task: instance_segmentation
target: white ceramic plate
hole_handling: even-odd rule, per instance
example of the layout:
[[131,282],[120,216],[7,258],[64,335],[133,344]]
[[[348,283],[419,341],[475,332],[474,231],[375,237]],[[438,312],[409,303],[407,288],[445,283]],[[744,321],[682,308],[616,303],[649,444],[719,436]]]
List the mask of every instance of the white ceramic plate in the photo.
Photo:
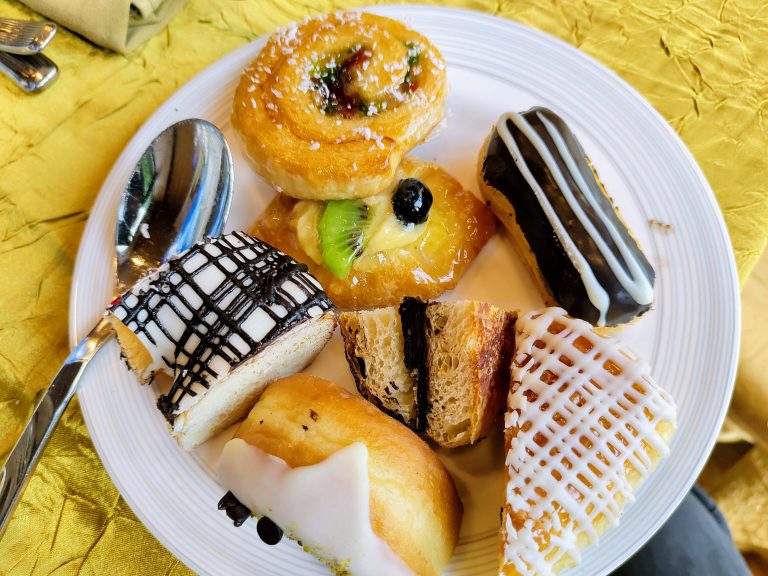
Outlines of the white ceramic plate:
[[[571,574],[604,575],[628,558],[667,519],[693,483],[710,452],[724,416],[733,385],[739,338],[739,307],[735,268],[728,236],[714,197],[698,166],[671,128],[632,88],[595,61],[559,40],[515,23],[467,11],[422,7],[385,7],[375,11],[405,21],[434,41],[447,59],[450,88],[447,126],[434,138],[416,149],[415,155],[441,163],[469,189],[476,191],[476,158],[484,137],[501,112],[545,105],[560,113],[571,125],[657,271],[655,310],[621,333],[621,339],[650,362],[657,381],[674,395],[679,407],[679,428],[668,459],[640,490],[636,503],[629,506],[620,525],[584,554],[582,565]],[[126,501],[155,536],[187,565],[201,574],[325,574],[325,568],[290,541],[271,548],[260,541],[251,522],[237,530],[215,504],[224,492],[215,479],[215,465],[224,437],[191,454],[182,452],[169,437],[164,420],[155,407],[155,389],[139,386],[126,369],[114,342],[97,357],[84,379],[79,396],[85,418],[103,463]],[[179,90],[145,123],[116,162],[94,206],[78,254],[71,300],[70,334],[73,343],[90,329],[112,295],[113,228],[118,198],[135,162],[155,135],[174,121],[197,116],[218,124],[232,144],[237,188],[227,229],[247,229],[273,193],[247,166],[229,120],[232,95],[242,69],[265,43],[262,38],[218,61]],[[456,480],[466,509],[460,542],[447,573],[474,575],[495,574],[498,544],[496,537],[503,487],[502,449],[497,437],[475,447],[440,453]],[[526,311],[543,303],[504,236],[496,236],[486,247],[449,298],[471,297]],[[338,334],[309,370],[353,388]]]

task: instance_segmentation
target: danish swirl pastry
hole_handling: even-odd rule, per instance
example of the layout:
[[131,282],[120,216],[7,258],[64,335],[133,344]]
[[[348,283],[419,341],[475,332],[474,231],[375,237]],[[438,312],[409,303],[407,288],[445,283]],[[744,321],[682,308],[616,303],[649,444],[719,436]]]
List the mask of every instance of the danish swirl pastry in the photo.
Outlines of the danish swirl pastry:
[[355,12],[337,12],[303,22],[273,35],[254,61],[245,69],[234,97],[233,125],[242,137],[255,170],[278,190],[296,198],[315,199],[361,198],[379,193],[391,185],[402,157],[425,137],[442,118],[446,89],[445,65],[442,56],[426,38],[396,21],[377,15]]

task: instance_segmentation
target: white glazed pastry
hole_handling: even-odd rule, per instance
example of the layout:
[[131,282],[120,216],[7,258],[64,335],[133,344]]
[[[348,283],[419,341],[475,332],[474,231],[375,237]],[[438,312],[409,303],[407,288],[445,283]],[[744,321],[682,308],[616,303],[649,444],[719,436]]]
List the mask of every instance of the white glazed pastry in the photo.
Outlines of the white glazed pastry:
[[462,510],[452,479],[437,456],[412,431],[381,412],[366,401],[331,382],[300,373],[271,383],[224,449],[218,470],[220,482],[229,492],[218,505],[239,525],[251,514],[261,517],[256,528],[260,528],[267,517],[291,538],[300,541],[303,548],[327,564],[333,573],[358,576],[401,575],[437,576],[443,572],[457,540]]
[[668,443],[675,429],[676,409],[672,398],[651,380],[648,365],[621,347],[617,341],[598,336],[586,322],[573,318],[560,308],[548,308],[519,317],[516,324],[516,349],[512,365],[511,386],[505,423],[505,441],[508,478],[502,522],[503,546],[502,571],[504,575],[549,575],[580,562],[580,549],[597,541],[600,534],[618,523],[625,503],[633,501],[633,489],[651,474],[659,460],[668,454]]
[[407,566],[373,530],[370,523],[368,464],[368,450],[364,444],[357,442],[343,448],[316,464],[291,468],[283,461],[238,437],[226,443],[219,465],[219,480],[244,506],[258,514],[268,514],[270,520],[278,526],[288,527],[289,536],[301,542],[304,547],[314,551],[319,558],[332,566],[343,567],[344,572],[362,576],[384,574],[395,576],[414,574]]
[[480,153],[479,184],[493,210],[509,231],[516,249],[528,266],[548,303],[562,306],[572,315],[598,326],[614,327],[631,321],[652,308],[655,273],[609,196],[605,192],[579,142],[566,123],[550,109],[536,107],[523,113],[508,112],[501,116]]
[[142,279],[111,306],[110,317],[128,363],[143,383],[151,380],[157,371],[163,370],[174,378],[171,390],[159,398],[158,407],[172,426],[174,436],[185,449],[192,449],[244,416],[267,383],[300,370],[324,347],[335,327],[335,316],[330,303],[318,282],[306,271],[306,267],[259,240],[239,231],[219,238],[206,239]]

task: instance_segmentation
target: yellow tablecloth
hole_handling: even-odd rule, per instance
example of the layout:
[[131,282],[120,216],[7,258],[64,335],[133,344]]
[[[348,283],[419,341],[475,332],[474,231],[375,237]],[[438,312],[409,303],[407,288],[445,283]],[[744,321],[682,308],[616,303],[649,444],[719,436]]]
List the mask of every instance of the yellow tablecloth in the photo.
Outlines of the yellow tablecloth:
[[[10,449],[31,409],[36,392],[44,388],[67,353],[67,309],[73,262],[89,209],[114,161],[139,126],[174,91],[197,72],[235,48],[288,22],[327,10],[362,5],[353,1],[308,0],[300,3],[289,0],[190,0],[166,29],[128,56],[109,53],[62,29],[47,51],[61,66],[61,78],[46,93],[30,98],[0,78],[0,331],[0,455]],[[553,0],[548,2],[456,0],[443,3],[488,11],[538,28],[572,43],[613,69],[643,94],[675,128],[692,151],[716,193],[732,237],[740,278],[745,281],[768,240],[768,198],[765,112],[768,99],[768,14],[758,2],[711,0]],[[66,414],[38,468],[0,546],[0,574],[184,574],[190,572],[149,534],[122,500],[98,460],[75,401]],[[0,15],[21,18],[35,15],[15,0],[0,0]]]

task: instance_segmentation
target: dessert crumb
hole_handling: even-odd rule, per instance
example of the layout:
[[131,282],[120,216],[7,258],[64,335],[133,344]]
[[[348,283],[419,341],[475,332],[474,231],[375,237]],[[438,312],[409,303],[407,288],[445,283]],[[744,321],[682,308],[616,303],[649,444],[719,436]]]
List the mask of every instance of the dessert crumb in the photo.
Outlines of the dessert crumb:
[[656,219],[648,219],[648,223],[651,228],[659,229],[666,232],[670,232],[674,231],[673,225]]

